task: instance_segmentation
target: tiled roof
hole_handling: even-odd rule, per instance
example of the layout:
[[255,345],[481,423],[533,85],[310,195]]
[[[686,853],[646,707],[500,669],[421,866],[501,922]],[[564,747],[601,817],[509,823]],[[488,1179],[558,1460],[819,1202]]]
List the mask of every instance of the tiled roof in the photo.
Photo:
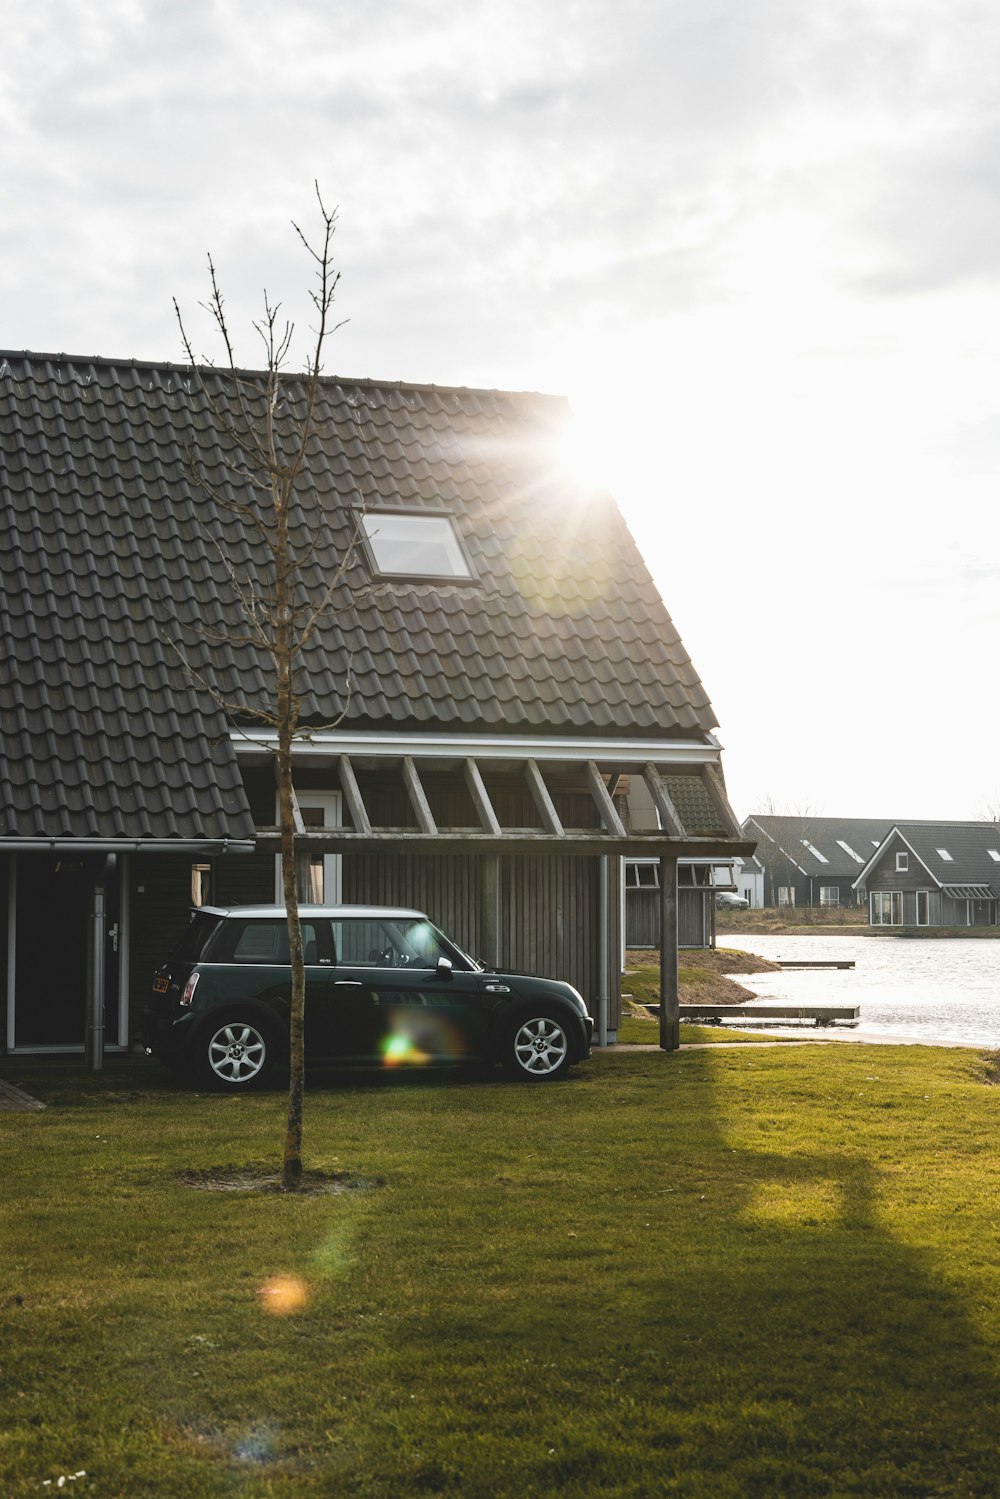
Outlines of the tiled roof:
[[989,822],[951,823],[937,822],[917,822],[894,825],[934,880],[941,886],[989,886],[993,894],[1000,893],[1000,858],[994,859],[990,853],[991,849],[1000,857],[1000,825]]
[[[176,366],[0,353],[0,606],[7,665],[2,684],[1,836],[204,836],[248,836],[249,818],[219,710],[180,665],[176,645],[226,698],[267,697],[264,661],[255,647],[228,638],[243,625],[219,555],[243,578],[260,563],[244,522],[208,499],[193,481],[191,463],[225,497],[248,497],[237,454],[217,429],[197,380]],[[475,584],[373,583],[359,554],[336,593],[336,613],[319,629],[303,660],[306,720],[378,729],[676,737],[703,741],[716,722],[703,688],[615,504],[603,495],[580,495],[555,466],[552,447],[568,416],[565,403],[553,397],[331,380],[323,382],[299,522],[316,540],[303,576],[314,591],[335,574],[361,504],[447,510],[452,516],[479,575]],[[207,372],[210,388],[225,398],[227,377]],[[287,381],[290,403],[302,385]]]
[[769,849],[776,845],[807,875],[855,878],[871,857],[893,824],[891,819],[871,819],[820,817],[803,814],[754,814],[742,823],[747,836],[759,838],[757,856],[766,868]]

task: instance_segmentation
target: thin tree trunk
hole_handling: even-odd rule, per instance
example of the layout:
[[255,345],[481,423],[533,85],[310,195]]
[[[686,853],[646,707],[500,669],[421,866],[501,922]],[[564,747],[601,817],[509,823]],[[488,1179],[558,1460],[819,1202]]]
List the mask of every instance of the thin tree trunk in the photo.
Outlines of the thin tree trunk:
[[296,702],[293,687],[288,552],[287,507],[283,497],[277,502],[276,555],[276,639],[278,747],[278,777],[282,880],[290,949],[291,983],[289,1031],[289,1095],[282,1177],[282,1189],[295,1190],[301,1182],[304,1084],[304,1032],[305,988],[304,956],[298,904],[292,764],[292,744],[297,721]]

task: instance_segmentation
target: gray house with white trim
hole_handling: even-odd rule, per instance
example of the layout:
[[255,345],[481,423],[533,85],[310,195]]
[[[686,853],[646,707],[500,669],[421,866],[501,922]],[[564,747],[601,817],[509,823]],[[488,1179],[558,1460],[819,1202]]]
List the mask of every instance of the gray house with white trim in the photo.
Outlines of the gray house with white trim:
[[909,927],[944,926],[972,927],[997,925],[1000,906],[1000,826],[991,822],[912,822],[894,824],[857,878],[856,887],[867,892],[870,925]]

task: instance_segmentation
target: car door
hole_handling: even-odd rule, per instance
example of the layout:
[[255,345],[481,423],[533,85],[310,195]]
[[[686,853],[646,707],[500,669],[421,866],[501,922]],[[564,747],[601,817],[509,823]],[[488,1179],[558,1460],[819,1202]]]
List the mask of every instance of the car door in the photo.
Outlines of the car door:
[[340,991],[344,1012],[351,1011],[351,1032],[361,1049],[353,1054],[378,1059],[390,1065],[411,1064],[481,1055],[485,1030],[482,975],[438,963],[436,945],[410,941],[404,926],[390,918],[344,918],[333,922],[337,958],[334,988]]

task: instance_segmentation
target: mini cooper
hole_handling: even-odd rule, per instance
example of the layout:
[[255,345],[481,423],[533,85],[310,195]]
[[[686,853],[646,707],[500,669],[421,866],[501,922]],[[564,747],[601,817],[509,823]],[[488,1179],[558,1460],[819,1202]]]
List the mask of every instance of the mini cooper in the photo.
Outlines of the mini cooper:
[[[502,1064],[511,1075],[531,1081],[552,1081],[589,1055],[594,1023],[581,996],[568,982],[488,970],[464,952],[419,911],[401,908],[349,906],[300,907],[306,982],[305,1034],[307,1063],[396,1066],[472,1061]],[[241,1092],[260,1086],[288,1055],[291,974],[286,914],[280,906],[201,907],[164,964],[156,970],[144,1010],[143,1039],[146,1051],[202,1086]]]

